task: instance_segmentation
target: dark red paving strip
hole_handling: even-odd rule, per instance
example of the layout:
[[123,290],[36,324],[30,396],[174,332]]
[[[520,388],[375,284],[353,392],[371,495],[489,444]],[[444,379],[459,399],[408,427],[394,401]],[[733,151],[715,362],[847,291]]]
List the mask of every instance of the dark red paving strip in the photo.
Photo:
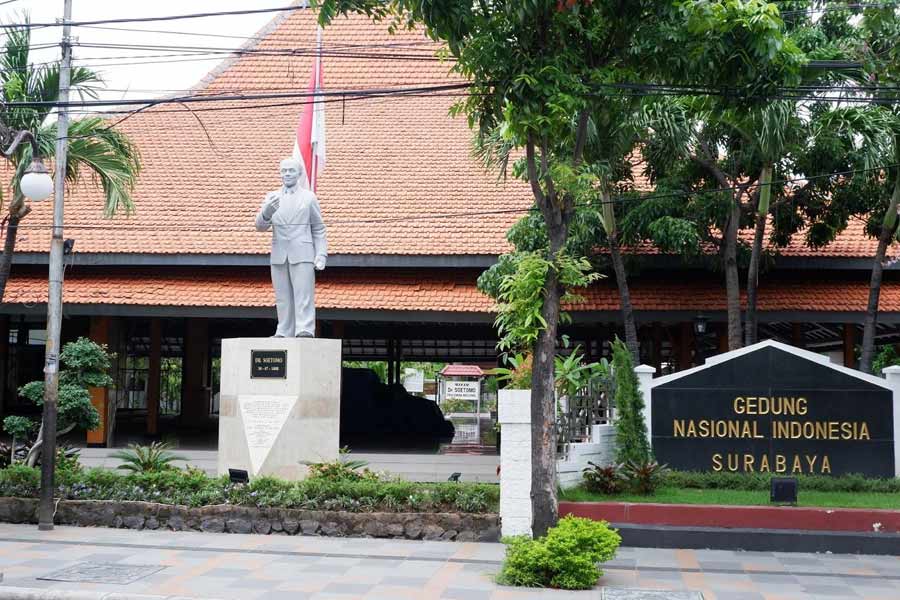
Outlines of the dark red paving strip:
[[737,506],[604,502],[560,502],[559,515],[572,515],[619,524],[633,524],[732,528],[872,532],[900,533],[900,510],[823,508],[772,506]]

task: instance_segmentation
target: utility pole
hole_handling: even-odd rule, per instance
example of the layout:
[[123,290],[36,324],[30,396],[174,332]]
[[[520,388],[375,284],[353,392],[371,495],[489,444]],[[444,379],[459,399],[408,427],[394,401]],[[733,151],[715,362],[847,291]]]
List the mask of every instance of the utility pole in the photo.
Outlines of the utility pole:
[[55,163],[53,222],[49,269],[49,289],[45,365],[43,421],[42,426],[41,484],[39,510],[39,530],[53,530],[55,481],[54,477],[56,445],[59,377],[60,333],[61,329],[64,244],[63,229],[65,182],[68,139],[68,107],[71,65],[72,59],[71,30],[72,0],[64,0],[64,10],[61,46],[62,58],[59,77],[58,114],[58,124]]

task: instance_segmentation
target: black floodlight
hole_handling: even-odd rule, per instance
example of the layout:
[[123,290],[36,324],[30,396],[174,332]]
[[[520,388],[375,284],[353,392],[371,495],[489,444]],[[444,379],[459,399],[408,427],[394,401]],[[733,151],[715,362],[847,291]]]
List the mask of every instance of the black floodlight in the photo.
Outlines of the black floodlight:
[[449,476],[448,481],[451,482],[459,482],[459,480],[461,476],[461,472],[454,472]]
[[236,469],[228,468],[229,476],[231,482],[237,484],[245,484],[249,483],[249,478],[248,471],[240,469]]
[[776,477],[771,479],[771,488],[770,499],[771,503],[796,505],[798,496],[798,482],[796,478],[790,477]]

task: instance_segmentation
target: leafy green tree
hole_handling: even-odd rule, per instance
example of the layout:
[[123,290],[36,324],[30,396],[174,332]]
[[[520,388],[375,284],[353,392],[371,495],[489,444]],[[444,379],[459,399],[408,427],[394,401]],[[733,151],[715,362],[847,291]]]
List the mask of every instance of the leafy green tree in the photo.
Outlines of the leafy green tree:
[[[591,101],[584,155],[583,183],[577,190],[574,212],[569,223],[569,233],[565,248],[567,255],[588,257],[597,272],[612,266],[618,290],[625,338],[636,362],[640,360],[636,323],[630,297],[625,259],[622,252],[622,245],[638,241],[619,225],[620,221],[641,198],[634,193],[633,174],[631,161],[640,138],[639,117],[640,98],[636,96],[615,97],[603,94]],[[479,278],[479,289],[495,299],[499,297],[499,282],[502,276],[511,272],[522,253],[546,251],[549,241],[542,215],[534,209],[512,227],[507,236],[515,248],[511,254],[505,255]],[[505,178],[511,148],[507,141],[498,136],[489,136],[476,146],[476,153],[488,167],[498,167]],[[513,170],[521,176],[526,171],[519,162]],[[628,201],[621,201],[624,194],[629,194]],[[605,247],[608,253],[597,252]]]
[[570,224],[576,212],[576,200],[590,184],[583,161],[591,113],[591,97],[601,85],[613,84],[633,77],[645,63],[639,53],[663,21],[674,15],[673,3],[659,0],[571,0],[564,3],[553,0],[475,2],[435,0],[317,0],[320,22],[326,24],[339,14],[364,13],[376,20],[390,20],[393,27],[422,25],[430,37],[445,42],[450,55],[455,59],[454,70],[470,81],[470,93],[455,109],[466,115],[480,138],[500,134],[513,148],[524,149],[524,173],[545,226],[548,242],[543,258],[549,265],[541,294],[540,320],[541,328],[533,345],[532,402],[532,491],[534,535],[543,535],[557,519],[555,448],[554,357],[563,292],[560,263],[564,259]]
[[616,417],[615,421],[616,435],[616,462],[622,464],[632,463],[645,464],[651,460],[651,452],[644,417],[645,404],[634,369],[630,351],[620,339],[616,338],[612,346],[613,353],[612,370],[614,381]]
[[[739,273],[739,235],[743,217],[754,210],[767,216],[776,159],[783,155],[792,142],[793,134],[801,125],[790,102],[768,100],[783,86],[798,83],[800,70],[807,57],[790,37],[776,5],[759,0],[724,0],[720,2],[693,2],[686,29],[680,32],[683,48],[671,68],[683,80],[712,88],[711,93],[654,98],[646,103],[642,120],[647,131],[642,150],[652,180],[656,183],[661,201],[646,203],[641,213],[632,216],[635,226],[664,250],[699,255],[711,246],[718,250],[726,285],[729,350],[741,347],[742,337]],[[766,218],[762,217],[757,230],[753,266],[755,283]]]
[[[53,158],[56,147],[56,125],[47,123],[53,105],[21,106],[28,102],[55,102],[59,96],[59,66],[55,64],[35,66],[30,62],[31,29],[26,19],[26,25],[5,29],[5,44],[0,60],[0,102],[4,103],[0,117],[5,125],[14,130],[29,130],[35,134],[43,157]],[[93,117],[73,121],[70,125],[66,179],[75,184],[87,171],[100,185],[104,194],[106,215],[111,216],[121,209],[128,211],[133,209],[131,193],[140,169],[138,151],[125,135],[112,128],[101,118]],[[7,158],[14,170],[10,185],[12,196],[7,208],[5,240],[0,262],[0,300],[2,300],[9,277],[20,222],[31,210],[19,188],[19,182],[31,161],[32,147],[26,143],[13,155]],[[102,82],[96,73],[83,67],[74,67],[71,72],[71,87],[74,94],[94,99]],[[0,140],[5,146],[10,140]]]
[[[113,355],[107,352],[106,347],[82,337],[65,345],[60,354],[61,363],[58,404],[58,436],[62,436],[76,428],[91,430],[100,425],[100,417],[90,400],[90,387],[106,387],[114,383],[108,373]],[[44,381],[33,381],[19,388],[19,394],[39,406],[43,406],[44,398]],[[42,444],[43,423],[35,442],[26,456],[25,463],[29,466],[34,466],[39,458]]]
[[882,123],[881,132],[877,137],[882,142],[873,148],[860,149],[863,154],[877,153],[881,155],[881,165],[893,165],[868,176],[872,205],[867,213],[869,233],[877,235],[878,243],[872,269],[868,302],[864,325],[860,370],[870,371],[875,350],[875,339],[880,291],[887,248],[896,239],[898,232],[898,210],[900,206],[900,94],[897,90],[900,85],[900,8],[893,5],[874,5],[864,10],[860,26],[862,41],[859,47],[864,66],[864,78],[869,87],[871,103],[866,115],[873,121]]

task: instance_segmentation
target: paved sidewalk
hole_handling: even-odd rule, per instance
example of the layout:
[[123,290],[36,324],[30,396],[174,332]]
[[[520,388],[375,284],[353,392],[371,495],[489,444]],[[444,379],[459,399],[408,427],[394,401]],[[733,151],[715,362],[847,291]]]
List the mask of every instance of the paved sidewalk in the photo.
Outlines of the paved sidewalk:
[[[505,550],[500,544],[222,534],[59,527],[51,532],[39,532],[35,526],[0,524],[0,570],[4,575],[2,586],[189,596],[239,600],[412,599],[480,600],[561,599],[601,599],[601,592],[563,592],[501,587],[492,582]],[[789,600],[835,599],[900,600],[900,557],[621,548],[616,560],[608,564],[601,584],[611,591],[626,588],[702,591],[705,600]],[[121,567],[147,565],[165,568],[131,583],[115,584],[58,582],[40,579],[81,563],[110,564]]]

